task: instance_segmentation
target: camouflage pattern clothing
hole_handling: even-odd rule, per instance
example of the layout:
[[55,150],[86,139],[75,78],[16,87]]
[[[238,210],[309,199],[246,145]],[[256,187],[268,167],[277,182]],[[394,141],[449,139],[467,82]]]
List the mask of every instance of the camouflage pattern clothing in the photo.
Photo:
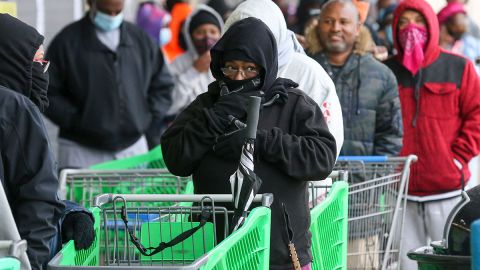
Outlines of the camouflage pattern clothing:
[[326,55],[322,52],[312,55],[314,59],[320,63],[333,79],[342,108],[345,141],[339,155],[386,155],[393,156],[398,155],[402,145],[403,131],[399,98],[396,78],[390,69],[375,59],[371,54],[364,51],[358,51],[358,45],[343,67],[333,67],[328,63]]

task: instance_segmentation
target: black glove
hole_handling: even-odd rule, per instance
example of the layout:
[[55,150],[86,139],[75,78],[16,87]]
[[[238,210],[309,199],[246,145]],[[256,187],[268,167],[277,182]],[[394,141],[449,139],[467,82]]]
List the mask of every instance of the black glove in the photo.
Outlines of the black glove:
[[287,102],[288,98],[288,89],[294,88],[298,87],[298,84],[291,80],[290,79],[278,78],[274,83],[271,88],[267,91],[266,91],[264,99],[265,103],[263,104],[266,106],[271,105],[275,103],[285,104]]
[[205,109],[205,113],[209,121],[212,125],[215,131],[220,134],[224,133],[226,128],[232,123],[231,118],[240,119],[246,119],[248,101],[250,96],[261,96],[263,92],[257,91],[249,91],[247,92],[237,92],[219,96],[213,107],[209,109]]
[[219,96],[218,101],[214,104],[213,109],[217,114],[227,117],[230,115],[238,119],[245,119],[247,112],[247,108],[249,97],[259,95],[258,91],[253,92],[239,92],[228,94],[223,96]]
[[62,242],[64,243],[68,241],[74,239],[75,250],[86,249],[91,245],[94,240],[95,236],[94,227],[94,223],[91,216],[84,212],[74,212],[67,214],[62,224]]
[[243,128],[220,136],[216,139],[216,143],[213,147],[213,150],[216,155],[225,159],[232,160],[239,160],[240,158],[242,147],[244,145],[246,137],[246,130],[247,129]]

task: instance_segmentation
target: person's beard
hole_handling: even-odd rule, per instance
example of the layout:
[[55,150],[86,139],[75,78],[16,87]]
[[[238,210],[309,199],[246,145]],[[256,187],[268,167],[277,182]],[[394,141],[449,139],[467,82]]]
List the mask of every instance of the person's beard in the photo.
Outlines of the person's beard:
[[344,52],[348,50],[348,47],[346,43],[344,42],[337,42],[333,43],[333,42],[326,41],[324,45],[327,50],[327,51],[335,53],[340,53]]
[[449,35],[455,39],[455,41],[459,40],[463,37],[464,33],[465,32],[457,32],[451,31],[447,26],[447,31]]

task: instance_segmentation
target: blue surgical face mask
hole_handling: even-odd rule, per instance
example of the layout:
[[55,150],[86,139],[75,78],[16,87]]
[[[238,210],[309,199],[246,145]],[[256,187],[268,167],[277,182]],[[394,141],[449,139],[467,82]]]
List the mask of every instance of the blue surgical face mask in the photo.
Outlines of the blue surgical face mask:
[[393,45],[393,40],[392,25],[390,24],[385,27],[385,32],[387,40],[389,43],[389,44]]
[[102,30],[108,32],[119,28],[123,21],[124,17],[124,16],[123,12],[121,12],[115,16],[111,16],[97,10],[95,13],[94,19],[93,20],[95,25]]
[[170,42],[172,35],[171,30],[168,28],[162,28],[159,33],[159,45],[162,47],[168,43]]

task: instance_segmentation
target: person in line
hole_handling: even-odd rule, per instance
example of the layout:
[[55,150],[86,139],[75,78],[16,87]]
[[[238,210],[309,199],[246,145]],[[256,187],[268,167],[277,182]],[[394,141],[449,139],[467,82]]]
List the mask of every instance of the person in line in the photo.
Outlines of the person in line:
[[365,156],[380,155],[397,156],[402,145],[402,126],[400,104],[396,78],[390,69],[375,59],[368,50],[373,44],[368,36],[369,32],[365,28],[363,33],[360,32],[361,24],[358,11],[351,1],[345,0],[332,0],[323,6],[316,28],[309,32],[307,37],[311,44],[309,51],[313,58],[328,72],[335,84],[342,108],[345,141],[339,155],[352,156]]
[[242,146],[245,139],[243,129],[237,130],[234,119],[245,122],[248,99],[251,96],[261,96],[263,100],[259,120],[255,150],[254,162],[255,172],[263,181],[258,193],[273,193],[275,199],[272,205],[272,223],[271,238],[270,269],[292,269],[292,262],[289,254],[287,233],[285,229],[284,212],[281,205],[284,204],[292,222],[294,241],[302,269],[310,269],[312,258],[311,250],[310,217],[308,203],[308,181],[322,179],[329,175],[334,165],[336,156],[336,144],[334,138],[329,131],[320,108],[315,102],[302,91],[295,89],[298,85],[289,79],[277,78],[278,55],[275,37],[266,25],[260,20],[250,17],[232,24],[211,51],[212,62],[210,68],[216,81],[209,85],[207,92],[202,94],[183,111],[179,115],[163,135],[161,144],[164,158],[168,169],[175,175],[187,176],[192,175],[196,194],[231,194],[228,178],[238,167]]
[[476,69],[478,74],[480,74],[480,39],[474,37],[468,32],[469,24],[468,26],[467,14],[464,5],[458,2],[450,2],[443,8],[439,12],[437,15],[440,25],[440,45],[442,48],[463,56],[472,61]]
[[[66,205],[59,200],[57,195],[58,183],[56,164],[51,151],[41,112],[49,106],[47,96],[49,63],[44,59],[43,38],[34,28],[7,14],[0,14],[0,31],[3,35],[0,39],[0,105],[0,183],[3,187],[21,238],[27,240],[27,255],[32,269],[45,269],[48,262],[61,247],[61,243],[74,238],[76,249],[88,248],[94,239],[93,218],[84,208],[65,200]],[[4,235],[7,228],[0,226],[0,235]]]
[[174,62],[175,58],[179,56],[185,52],[186,48],[183,47],[183,41],[184,39],[182,31],[182,26],[186,19],[190,14],[192,12],[192,8],[189,3],[185,0],[166,0],[166,7],[167,11],[171,14],[171,21],[169,27],[171,34],[171,38],[169,42],[165,45],[163,49],[165,53],[165,57],[168,63]]
[[[478,39],[480,39],[480,28],[475,21],[471,16],[467,16],[467,20],[468,28],[467,33],[472,36]],[[469,1],[467,0],[446,0],[447,4],[447,5],[451,3],[459,3],[465,6],[466,5],[467,5]]]
[[183,29],[183,33],[188,50],[183,54],[176,58],[170,66],[170,69],[175,81],[175,86],[172,92],[172,104],[168,112],[168,120],[172,120],[177,114],[187,106],[200,94],[206,91],[208,86],[214,79],[210,71],[210,50],[220,37],[223,26],[223,21],[219,14],[209,7],[204,5],[199,5],[196,10],[186,19]]
[[58,154],[60,168],[85,168],[95,164],[111,160],[148,152],[147,139],[151,148],[159,144],[162,122],[171,103],[171,92],[173,81],[162,54],[158,47],[145,32],[136,26],[123,20],[124,0],[89,0],[90,9],[84,18],[65,27],[52,41],[47,52],[47,58],[51,61],[49,94],[50,105],[44,114],[59,127]]
[[[342,111],[338,97],[335,90],[335,86],[330,77],[320,65],[305,54],[293,33],[287,29],[285,20],[281,11],[271,0],[247,0],[239,5],[233,12],[225,23],[225,32],[236,22],[245,18],[252,17],[258,18],[267,25],[274,35],[277,44],[278,58],[278,76],[292,80],[299,84],[299,88],[315,101],[321,108],[330,131],[335,138],[337,146],[338,153],[342,146],[344,138]],[[266,10],[270,12],[263,12]]]
[[472,63],[465,58],[441,49],[439,45],[439,24],[436,15],[430,5],[424,0],[403,0],[394,13],[393,27],[394,45],[398,53],[385,63],[393,70],[398,82],[404,130],[403,145],[400,156],[414,154],[418,156],[418,161],[412,164],[408,190],[407,203],[404,223],[405,228],[416,228],[404,230],[402,236],[401,265],[402,269],[417,269],[417,262],[407,259],[406,254],[409,250],[427,245],[429,240],[441,240],[446,219],[454,205],[458,202],[461,191],[467,183],[470,176],[468,165],[469,161],[480,153],[480,81]]

